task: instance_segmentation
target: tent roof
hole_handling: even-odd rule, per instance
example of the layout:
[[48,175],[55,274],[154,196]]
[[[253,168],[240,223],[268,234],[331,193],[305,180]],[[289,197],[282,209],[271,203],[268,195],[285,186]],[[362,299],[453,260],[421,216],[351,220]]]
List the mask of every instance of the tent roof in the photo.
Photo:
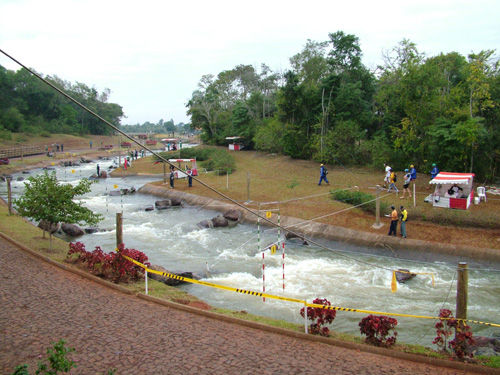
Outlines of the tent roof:
[[444,172],[440,172],[436,177],[429,182],[431,184],[471,184],[472,180],[475,175],[474,173],[464,173]]

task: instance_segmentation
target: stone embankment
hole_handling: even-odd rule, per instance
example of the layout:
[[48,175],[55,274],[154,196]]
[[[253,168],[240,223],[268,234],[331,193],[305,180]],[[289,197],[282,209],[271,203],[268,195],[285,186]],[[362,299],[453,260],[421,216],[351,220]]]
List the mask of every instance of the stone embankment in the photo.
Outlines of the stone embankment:
[[[313,238],[317,237],[365,246],[377,247],[406,250],[415,250],[432,254],[440,254],[457,257],[468,257],[477,260],[496,262],[500,262],[500,251],[492,248],[478,248],[467,246],[459,246],[451,244],[387,236],[385,231],[381,234],[357,231],[352,229],[310,221],[306,221],[291,217],[281,216],[281,225],[289,230],[307,238]],[[257,218],[249,209],[247,210],[232,203],[192,194],[151,184],[147,184],[140,188],[139,192],[165,198],[173,198],[182,200],[189,204],[221,212],[236,209],[241,210],[243,222],[257,223]],[[277,219],[270,219],[276,224]],[[260,221],[263,225],[267,223]]]

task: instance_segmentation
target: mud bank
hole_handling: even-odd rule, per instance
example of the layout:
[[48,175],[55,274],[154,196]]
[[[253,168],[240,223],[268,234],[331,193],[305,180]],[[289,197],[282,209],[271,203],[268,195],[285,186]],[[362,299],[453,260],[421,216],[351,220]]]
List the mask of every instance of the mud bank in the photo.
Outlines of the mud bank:
[[[467,257],[479,260],[496,262],[500,263],[500,250],[487,248],[478,248],[467,246],[459,246],[443,243],[387,236],[384,229],[384,234],[377,234],[357,231],[347,228],[309,221],[307,225],[301,225],[299,230],[297,226],[305,221],[292,217],[281,216],[281,226],[311,238],[316,237],[360,245],[375,247],[388,247],[393,249],[414,250],[434,254],[442,254],[457,257]],[[222,212],[232,209],[239,209],[242,213],[242,220],[246,222],[257,223],[257,217],[251,213],[233,204],[214,199],[196,195],[150,184],[146,184],[137,191],[141,193],[167,198],[177,198],[183,200],[188,204]]]

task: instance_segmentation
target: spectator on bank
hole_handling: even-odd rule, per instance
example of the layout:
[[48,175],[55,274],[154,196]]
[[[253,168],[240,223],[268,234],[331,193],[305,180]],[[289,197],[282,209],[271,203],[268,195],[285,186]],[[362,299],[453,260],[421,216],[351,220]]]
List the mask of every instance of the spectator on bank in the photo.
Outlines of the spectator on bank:
[[390,167],[389,182],[390,184],[388,189],[387,192],[390,192],[393,188],[397,194],[399,191],[395,184],[397,180],[397,178],[395,172]]
[[411,174],[408,169],[405,169],[404,181],[403,190],[403,196],[399,198],[404,199],[406,194],[407,193],[410,198],[412,197],[411,192],[409,189],[409,187],[411,180]]
[[392,210],[390,217],[391,217],[390,229],[388,234],[389,236],[392,235],[396,236],[397,234],[398,214],[397,209],[396,211],[395,206],[391,206],[391,210]]
[[406,232],[406,222],[408,218],[408,214],[406,208],[405,210],[404,206],[400,206],[400,217],[401,221],[400,228],[401,235],[404,239],[405,238],[407,237]]

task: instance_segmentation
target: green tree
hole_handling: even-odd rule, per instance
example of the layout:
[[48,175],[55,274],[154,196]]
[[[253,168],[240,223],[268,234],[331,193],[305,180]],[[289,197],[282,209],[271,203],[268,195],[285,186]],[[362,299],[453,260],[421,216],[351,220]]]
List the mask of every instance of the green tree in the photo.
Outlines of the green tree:
[[[86,223],[92,226],[102,220],[102,215],[94,213],[80,203],[74,201],[75,196],[79,196],[89,192],[92,182],[87,179],[83,179],[75,186],[68,184],[60,184],[57,179],[55,172],[49,174],[45,171],[43,174],[36,176],[30,176],[25,184],[25,190],[23,195],[18,199],[13,202],[20,215],[27,217],[36,221],[45,221],[50,224],[67,223]],[[52,249],[52,235],[50,232],[50,246]]]

